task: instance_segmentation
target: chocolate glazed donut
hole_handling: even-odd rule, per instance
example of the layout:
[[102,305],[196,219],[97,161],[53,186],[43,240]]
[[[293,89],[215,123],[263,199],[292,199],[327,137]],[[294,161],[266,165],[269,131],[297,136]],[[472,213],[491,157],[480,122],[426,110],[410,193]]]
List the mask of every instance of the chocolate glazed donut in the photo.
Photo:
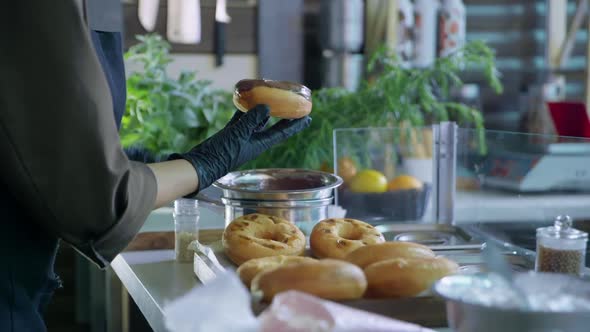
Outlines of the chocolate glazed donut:
[[277,81],[261,79],[245,79],[236,83],[233,98],[234,105],[242,112],[246,112],[259,104],[266,104],[270,109],[270,115],[274,117],[286,119],[296,119],[301,118],[310,114],[312,108],[311,95],[310,89],[301,84],[284,81]]

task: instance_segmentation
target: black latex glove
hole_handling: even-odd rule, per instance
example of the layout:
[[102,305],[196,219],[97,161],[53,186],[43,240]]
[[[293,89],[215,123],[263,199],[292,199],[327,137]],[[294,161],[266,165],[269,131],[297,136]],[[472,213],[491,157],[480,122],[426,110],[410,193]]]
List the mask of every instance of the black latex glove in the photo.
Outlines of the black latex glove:
[[259,105],[245,113],[238,110],[225,127],[214,135],[184,154],[174,154],[169,157],[170,160],[179,159],[184,159],[190,162],[196,170],[199,178],[199,187],[197,191],[207,188],[215,181],[249,161],[255,158],[265,151],[309,126],[311,122],[310,116],[294,120],[281,120],[268,129],[263,130],[269,118],[270,109],[265,105]]

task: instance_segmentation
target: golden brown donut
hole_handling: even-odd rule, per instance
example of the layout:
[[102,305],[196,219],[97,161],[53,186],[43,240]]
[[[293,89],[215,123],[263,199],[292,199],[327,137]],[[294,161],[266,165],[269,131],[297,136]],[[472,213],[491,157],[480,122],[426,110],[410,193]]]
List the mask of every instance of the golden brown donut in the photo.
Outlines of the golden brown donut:
[[409,297],[417,295],[430,288],[433,283],[445,276],[455,273],[459,267],[457,263],[442,257],[437,257],[433,258],[395,258],[374,263],[366,267],[364,271],[368,282],[367,297],[387,298],[396,297]]
[[371,244],[381,243],[385,241],[384,237],[379,231],[369,224],[358,220],[347,218],[332,218],[321,221],[314,226],[310,236],[310,244],[313,255],[319,258],[326,258],[343,259],[349,253],[360,247]]
[[259,104],[266,104],[270,109],[270,115],[274,117],[289,119],[296,119],[301,118],[309,114],[312,108],[311,95],[310,89],[301,84],[284,81],[277,81],[261,79],[245,79],[236,83],[233,98],[234,105],[241,111],[246,112]]
[[351,300],[361,298],[365,291],[367,286],[367,281],[362,269],[352,264],[343,261],[326,259],[324,260],[289,264],[273,269],[265,271],[259,274],[252,280],[251,289],[253,294],[262,294],[264,301],[271,301],[274,296],[279,293],[290,290],[296,290],[311,294],[329,300]]
[[398,258],[433,258],[437,255],[428,247],[420,244],[409,242],[395,241],[393,242],[387,242],[363,246],[349,253],[344,259],[364,269],[364,268],[373,263],[389,259]]
[[316,259],[310,257],[296,256],[287,256],[282,255],[278,256],[274,256],[251,259],[240,265],[236,272],[244,284],[249,288],[252,280],[256,275],[264,271],[288,264],[299,263],[309,261],[316,261]]
[[278,217],[261,214],[250,214],[238,218],[232,221],[225,229],[222,238],[222,242],[225,254],[236,264],[239,265],[250,259],[263,257],[283,255],[292,256],[300,255],[305,251],[306,240],[304,234],[292,223],[284,219]]

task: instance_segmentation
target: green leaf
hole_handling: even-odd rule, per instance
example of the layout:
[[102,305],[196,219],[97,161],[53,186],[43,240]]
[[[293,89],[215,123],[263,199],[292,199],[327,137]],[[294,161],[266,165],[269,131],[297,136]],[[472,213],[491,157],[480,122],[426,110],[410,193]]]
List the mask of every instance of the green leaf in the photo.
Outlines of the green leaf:
[[214,121],[216,112],[212,109],[205,108],[201,110],[208,124],[212,124]]
[[182,110],[182,117],[181,117],[184,122],[184,125],[190,128],[197,128],[201,126],[201,124],[198,119],[194,111],[188,108],[186,108]]
[[[499,94],[502,90],[500,75],[495,65],[495,54],[483,41],[468,42],[460,51],[449,56],[436,59],[432,66],[425,68],[404,68],[394,51],[385,47],[380,47],[367,63],[367,71],[372,77],[362,81],[357,91],[352,92],[342,88],[324,88],[312,92],[312,124],[304,133],[297,135],[270,149],[243,167],[296,167],[317,168],[324,160],[331,163],[333,146],[333,128],[357,128],[395,126],[404,123],[413,126],[421,126],[451,119],[476,128],[479,137],[483,139],[483,118],[480,112],[465,105],[454,103],[449,99],[450,91],[462,86],[461,74],[466,68],[482,72],[488,84]],[[130,73],[127,80],[128,103],[121,129],[121,139],[124,144],[140,143],[156,153],[165,153],[185,150],[201,142],[222,128],[233,114],[232,92],[214,89],[210,81],[202,79],[193,71],[184,71],[174,79],[166,73],[171,60],[170,45],[156,33],[137,37],[139,43],[129,48],[125,55],[126,59],[139,64],[144,71]],[[367,140],[357,136],[350,144],[350,154],[365,165],[370,165],[371,160],[366,148]]]

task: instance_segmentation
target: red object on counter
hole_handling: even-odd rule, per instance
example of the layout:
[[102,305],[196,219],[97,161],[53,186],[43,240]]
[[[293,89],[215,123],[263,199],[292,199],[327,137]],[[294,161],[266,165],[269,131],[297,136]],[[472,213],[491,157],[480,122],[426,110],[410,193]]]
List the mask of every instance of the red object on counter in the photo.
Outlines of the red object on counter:
[[590,118],[588,115],[585,104],[580,102],[548,102],[547,104],[556,130],[558,135],[562,136],[583,137],[590,138]]

